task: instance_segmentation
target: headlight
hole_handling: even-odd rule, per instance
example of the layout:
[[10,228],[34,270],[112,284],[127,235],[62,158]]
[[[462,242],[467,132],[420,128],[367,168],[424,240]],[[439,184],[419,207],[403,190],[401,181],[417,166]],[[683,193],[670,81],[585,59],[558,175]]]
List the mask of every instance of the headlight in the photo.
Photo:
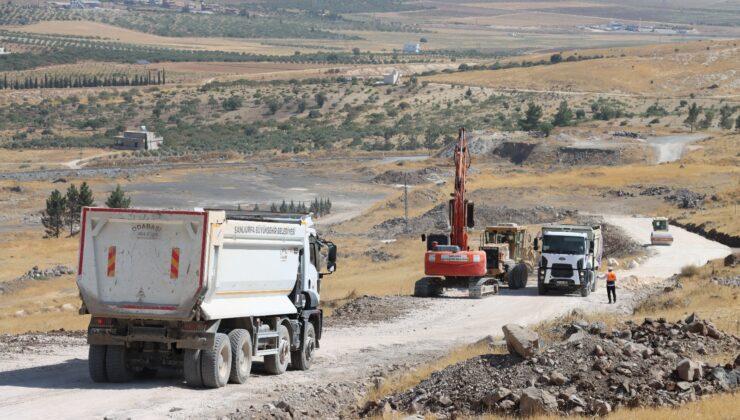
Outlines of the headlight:
[[436,256],[435,254],[431,254],[428,256],[428,260],[430,263],[434,263],[436,260]]

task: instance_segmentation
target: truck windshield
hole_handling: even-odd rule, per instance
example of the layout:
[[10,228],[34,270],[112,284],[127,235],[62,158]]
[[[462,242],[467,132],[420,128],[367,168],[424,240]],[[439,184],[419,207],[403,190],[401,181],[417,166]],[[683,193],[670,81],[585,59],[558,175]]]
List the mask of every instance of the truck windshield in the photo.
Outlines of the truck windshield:
[[585,241],[583,238],[568,236],[563,236],[545,235],[543,238],[542,252],[556,254],[568,254],[581,255],[585,253]]

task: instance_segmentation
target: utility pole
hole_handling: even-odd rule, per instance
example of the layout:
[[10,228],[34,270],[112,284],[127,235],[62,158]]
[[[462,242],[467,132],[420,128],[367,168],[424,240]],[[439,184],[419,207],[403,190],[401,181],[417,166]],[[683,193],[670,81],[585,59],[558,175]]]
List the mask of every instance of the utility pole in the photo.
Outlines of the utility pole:
[[409,233],[408,220],[408,188],[407,177],[408,173],[404,171],[404,216],[405,224],[404,233]]

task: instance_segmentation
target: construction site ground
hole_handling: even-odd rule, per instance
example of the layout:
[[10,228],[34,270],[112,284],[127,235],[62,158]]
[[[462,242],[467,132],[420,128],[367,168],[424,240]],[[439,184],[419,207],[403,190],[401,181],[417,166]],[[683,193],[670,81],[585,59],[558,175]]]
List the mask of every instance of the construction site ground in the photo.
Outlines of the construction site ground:
[[[164,373],[155,379],[144,379],[125,384],[93,384],[87,376],[87,346],[81,333],[30,334],[0,337],[0,406],[7,418],[77,417],[133,418],[252,417],[286,412],[286,405],[297,415],[307,418],[334,417],[363,399],[367,387],[379,378],[413,367],[440,356],[452,348],[490,336],[500,336],[501,326],[507,323],[532,324],[566,314],[576,307],[585,312],[616,313],[631,313],[636,302],[653,292],[663,290],[665,280],[688,264],[702,265],[709,260],[723,257],[730,252],[729,248],[680,229],[672,229],[675,241],[672,247],[656,248],[647,262],[631,270],[617,270],[621,280],[617,305],[608,305],[602,284],[588,299],[575,295],[553,293],[538,297],[533,282],[524,290],[502,290],[501,294],[479,300],[438,298],[427,300],[396,317],[358,326],[350,322],[326,330],[314,366],[308,372],[292,372],[276,377],[255,372],[246,385],[231,385],[221,389],[201,390],[188,388],[176,372]],[[608,222],[623,229],[637,241],[644,244],[651,230],[649,218],[607,217]],[[410,297],[393,297],[389,299],[416,301]]]

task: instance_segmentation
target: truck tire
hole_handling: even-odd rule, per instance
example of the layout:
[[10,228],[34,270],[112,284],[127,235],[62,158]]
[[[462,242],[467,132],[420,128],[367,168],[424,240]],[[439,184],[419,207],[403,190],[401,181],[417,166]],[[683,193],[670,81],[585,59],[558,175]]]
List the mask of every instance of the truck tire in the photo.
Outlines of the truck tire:
[[201,370],[203,385],[210,388],[217,388],[225,386],[227,384],[231,370],[231,363],[232,359],[229,338],[226,334],[221,333],[217,333],[215,337],[213,349],[201,351]]
[[110,382],[119,383],[127,382],[131,380],[133,376],[132,372],[127,365],[127,354],[126,347],[121,345],[109,345],[107,348],[105,360],[107,378]]
[[285,372],[290,362],[290,339],[288,330],[285,325],[278,325],[278,335],[277,354],[269,355],[264,357],[264,362],[265,370],[270,374],[279,375]]
[[89,347],[88,365],[90,378],[95,382],[99,383],[104,382],[108,382],[108,379],[106,371],[106,358],[107,346],[103,345],[91,345]]
[[250,333],[244,329],[236,329],[231,331],[228,335],[232,354],[231,369],[229,379],[230,383],[242,384],[246,382],[250,375],[252,364],[252,343]]
[[306,329],[305,339],[301,344],[300,349],[291,353],[291,367],[295,370],[308,370],[311,366],[315,348],[316,338],[315,330],[313,325],[311,322],[307,322],[305,327]]
[[591,289],[591,285],[589,282],[589,277],[587,276],[584,282],[580,285],[580,290],[582,298],[583,297],[588,297],[590,293]]
[[187,384],[192,387],[203,387],[203,383],[201,371],[201,350],[193,349],[186,349],[184,352],[183,369],[184,377]]
[[516,284],[517,288],[525,288],[527,284],[528,276],[528,271],[526,265],[522,263],[515,266],[511,272],[510,277],[514,279],[514,283]]

